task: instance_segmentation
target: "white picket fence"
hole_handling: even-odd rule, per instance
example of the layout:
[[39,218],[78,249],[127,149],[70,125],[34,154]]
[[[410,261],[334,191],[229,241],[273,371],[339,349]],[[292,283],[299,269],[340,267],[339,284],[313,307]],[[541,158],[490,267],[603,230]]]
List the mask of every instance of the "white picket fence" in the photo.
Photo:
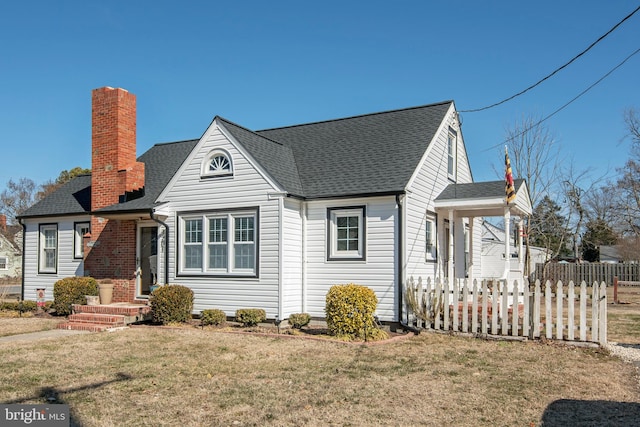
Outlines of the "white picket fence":
[[571,281],[567,286],[558,281],[554,286],[549,280],[542,286],[538,280],[531,286],[526,280],[521,283],[502,280],[474,280],[471,285],[466,279],[450,282],[446,280],[427,280],[423,283],[420,277],[416,283],[412,277],[407,283],[405,291],[406,323],[420,329],[429,329],[487,335],[539,338],[573,341],[594,342],[603,345],[607,343],[607,295],[605,282],[589,286],[583,281],[578,287]]

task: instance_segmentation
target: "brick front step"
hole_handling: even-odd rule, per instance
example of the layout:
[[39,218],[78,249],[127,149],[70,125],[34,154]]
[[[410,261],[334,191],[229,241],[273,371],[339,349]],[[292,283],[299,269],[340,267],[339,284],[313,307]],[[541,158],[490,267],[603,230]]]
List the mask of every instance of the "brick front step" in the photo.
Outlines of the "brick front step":
[[102,324],[110,326],[125,326],[127,318],[123,315],[98,314],[94,313],[79,313],[70,315],[68,319],[68,323],[81,323],[98,324]]
[[120,315],[136,318],[136,321],[144,320],[149,313],[150,313],[151,307],[146,305],[136,304],[114,303],[116,304],[102,305],[82,305],[74,304],[72,308],[74,313],[84,313],[101,314]]
[[87,331],[98,332],[113,328],[123,327],[131,323],[144,320],[149,316],[150,311],[150,307],[146,305],[118,303],[107,305],[73,305],[73,314],[70,315],[67,322],[58,325],[58,329],[84,330]]

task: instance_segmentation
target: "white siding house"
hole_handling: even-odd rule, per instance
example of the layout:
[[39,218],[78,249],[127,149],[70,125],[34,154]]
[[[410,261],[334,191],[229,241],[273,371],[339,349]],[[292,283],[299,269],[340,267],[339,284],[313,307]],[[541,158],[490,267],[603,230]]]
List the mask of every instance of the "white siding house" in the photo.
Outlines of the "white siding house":
[[[270,319],[286,319],[290,314],[306,312],[317,318],[324,317],[325,297],[331,285],[355,283],[373,288],[379,300],[377,314],[382,321],[402,322],[404,282],[411,276],[464,278],[481,276],[479,208],[490,197],[496,204],[490,214],[514,208],[519,215],[527,212],[526,185],[519,185],[517,204],[499,203],[505,192],[502,182],[474,184],[460,124],[453,100],[423,106],[258,131],[253,131],[216,116],[200,139],[156,145],[122,170],[139,170],[144,163],[144,187],[118,195],[120,202],[92,211],[84,199],[91,196],[91,182],[85,178],[76,179],[30,209],[20,218],[27,231],[25,297],[33,300],[36,288],[50,288],[57,278],[91,272],[74,254],[74,226],[90,217],[134,224],[135,236],[118,235],[136,247],[114,251],[114,257],[136,257],[135,267],[123,274],[133,302],[146,302],[151,284],[179,283],[194,290],[194,315],[207,308],[220,308],[231,317],[238,308],[263,308]],[[48,224],[56,230],[56,269],[37,268],[43,257],[42,239]],[[117,92],[128,100],[131,96],[121,89],[102,88],[100,93]],[[114,243],[91,235],[93,245]],[[111,262],[109,253],[100,259],[101,267]]]

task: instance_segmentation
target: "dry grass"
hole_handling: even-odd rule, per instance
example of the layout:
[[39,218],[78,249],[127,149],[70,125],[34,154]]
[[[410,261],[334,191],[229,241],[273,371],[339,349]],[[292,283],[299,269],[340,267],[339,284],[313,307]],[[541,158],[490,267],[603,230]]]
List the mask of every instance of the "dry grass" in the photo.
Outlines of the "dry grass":
[[23,313],[21,318],[18,312],[0,312],[0,337],[47,330],[54,329],[58,323],[59,323],[65,319],[49,318],[44,318],[34,317],[32,313]]
[[608,299],[609,303],[607,307],[608,311],[608,340],[612,342],[616,342],[632,344],[640,344],[640,287],[634,287],[620,286],[618,290],[618,304],[613,304],[613,288],[608,286]]
[[495,342],[430,333],[387,344],[366,346],[300,338],[227,333],[196,329],[135,328],[118,332],[70,336],[61,340],[32,343],[8,343],[0,347],[0,403],[40,403],[51,397],[71,406],[72,425],[94,426],[203,425],[520,425],[568,425],[589,417],[588,422],[635,422],[640,416],[640,396],[633,367],[607,355],[603,350],[559,346],[536,342]]

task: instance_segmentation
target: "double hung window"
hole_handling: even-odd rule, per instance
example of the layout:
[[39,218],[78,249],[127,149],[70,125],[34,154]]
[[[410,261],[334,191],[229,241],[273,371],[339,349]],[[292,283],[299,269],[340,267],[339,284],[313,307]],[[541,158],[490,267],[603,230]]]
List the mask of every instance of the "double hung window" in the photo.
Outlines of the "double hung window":
[[180,220],[182,231],[180,236],[181,254],[180,266],[182,274],[243,275],[257,275],[257,211],[221,212],[194,214],[185,214]]
[[42,224],[39,228],[39,273],[57,273],[58,246],[58,230],[56,224]]

